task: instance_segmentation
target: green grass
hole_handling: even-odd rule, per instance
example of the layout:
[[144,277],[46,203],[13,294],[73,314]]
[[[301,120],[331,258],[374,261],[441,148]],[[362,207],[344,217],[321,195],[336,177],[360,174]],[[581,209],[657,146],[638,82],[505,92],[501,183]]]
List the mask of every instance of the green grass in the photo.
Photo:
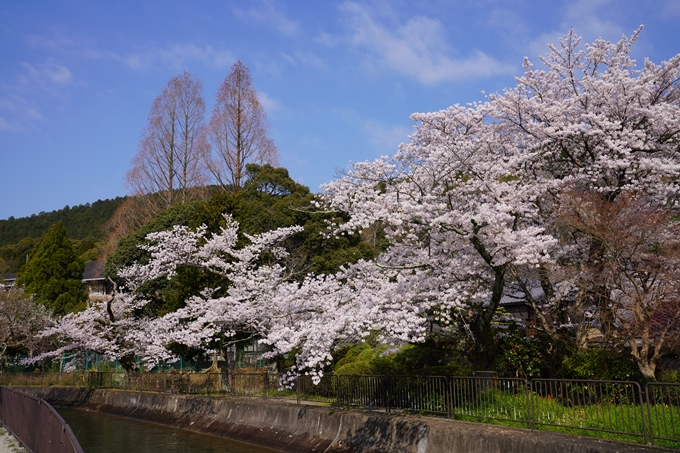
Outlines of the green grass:
[[[573,435],[590,436],[614,440],[640,443],[644,442],[644,431],[649,422],[649,415],[646,406],[608,403],[587,405],[566,406],[557,401],[534,394],[523,394],[513,395],[497,390],[489,390],[454,409],[454,419],[472,421],[523,428],[532,427],[536,429]],[[680,408],[666,405],[653,405],[650,410],[654,430],[655,444],[664,447],[680,449]],[[527,422],[530,409],[532,413],[531,423]],[[672,440],[662,440],[657,437],[665,437]]]

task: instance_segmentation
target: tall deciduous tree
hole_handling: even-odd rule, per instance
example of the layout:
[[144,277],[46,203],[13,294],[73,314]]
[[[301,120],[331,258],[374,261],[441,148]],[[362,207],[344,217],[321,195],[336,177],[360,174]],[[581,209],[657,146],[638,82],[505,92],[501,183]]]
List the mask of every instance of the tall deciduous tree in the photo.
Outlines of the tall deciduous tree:
[[133,194],[139,196],[152,216],[176,202],[185,202],[202,196],[202,188],[205,184],[206,171],[200,137],[205,113],[205,104],[201,94],[202,83],[186,71],[171,79],[152,105],[148,119],[148,124],[143,132],[137,155],[133,158],[131,170],[127,173],[127,182]]
[[239,191],[246,176],[246,163],[278,165],[278,151],[272,140],[268,137],[269,125],[266,114],[253,87],[249,70],[242,62],[237,61],[217,92],[215,106],[206,132],[211,151],[207,166],[217,181],[226,190]]
[[656,367],[663,356],[676,350],[680,343],[680,288],[677,283],[680,278],[680,226],[668,209],[661,209],[648,199],[629,193],[623,193],[611,201],[599,193],[572,193],[570,202],[562,206],[561,220],[597,259],[582,260],[578,280],[583,295],[590,299],[592,324],[598,326],[610,347],[630,348],[631,354],[642,374],[649,379],[654,379]]
[[27,262],[20,270],[16,284],[24,287],[27,293],[33,294],[36,301],[41,303],[58,314],[62,314],[74,308],[87,300],[87,289],[82,280],[82,273],[84,269],[84,264],[76,254],[63,224],[59,222],[50,228],[40,240],[31,254]]

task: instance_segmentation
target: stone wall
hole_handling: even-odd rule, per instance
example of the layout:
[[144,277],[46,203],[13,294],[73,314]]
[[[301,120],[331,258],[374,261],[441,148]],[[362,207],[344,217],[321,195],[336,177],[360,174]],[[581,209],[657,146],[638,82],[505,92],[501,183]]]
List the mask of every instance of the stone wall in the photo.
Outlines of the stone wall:
[[643,447],[588,438],[427,417],[294,404],[290,402],[269,399],[249,398],[245,399],[149,393],[67,387],[25,387],[16,389],[42,397],[54,406],[78,407],[153,422],[197,432],[211,434],[294,453],[322,452],[411,453],[563,453],[588,453],[645,452],[658,451]]

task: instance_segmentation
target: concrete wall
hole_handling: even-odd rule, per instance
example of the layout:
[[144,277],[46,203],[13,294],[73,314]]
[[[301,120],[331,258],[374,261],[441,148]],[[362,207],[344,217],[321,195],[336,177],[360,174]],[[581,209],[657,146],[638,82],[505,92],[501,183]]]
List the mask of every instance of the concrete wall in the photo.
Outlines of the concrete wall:
[[81,407],[127,417],[156,422],[175,427],[229,438],[293,453],[312,452],[422,453],[563,453],[651,452],[657,450],[587,438],[425,417],[292,404],[286,401],[252,398],[243,399],[148,393],[66,387],[23,387],[18,389],[42,397],[55,406]]

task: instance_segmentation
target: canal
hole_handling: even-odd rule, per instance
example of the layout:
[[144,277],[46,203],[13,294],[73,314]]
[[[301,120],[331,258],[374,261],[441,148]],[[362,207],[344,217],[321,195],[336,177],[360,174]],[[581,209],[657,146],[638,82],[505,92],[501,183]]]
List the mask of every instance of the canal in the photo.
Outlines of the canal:
[[70,426],[78,439],[85,453],[117,453],[121,452],[138,453],[276,453],[273,450],[241,443],[213,436],[204,435],[151,423],[113,416],[97,412],[64,408],[57,408],[58,412]]

